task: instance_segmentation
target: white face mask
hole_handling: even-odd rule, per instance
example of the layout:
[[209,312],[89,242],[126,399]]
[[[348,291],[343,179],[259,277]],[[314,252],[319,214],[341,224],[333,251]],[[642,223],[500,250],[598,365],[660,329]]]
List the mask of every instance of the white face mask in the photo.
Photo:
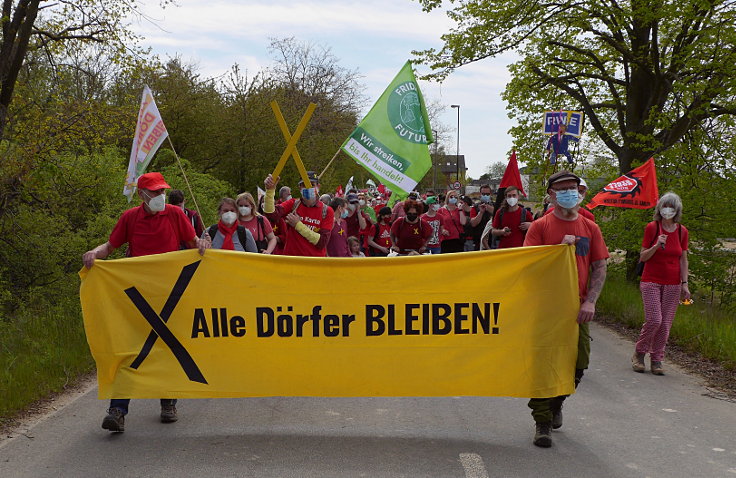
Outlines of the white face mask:
[[507,197],[506,200],[507,204],[512,207],[516,205],[518,202],[518,198],[514,197]]
[[248,206],[239,206],[238,209],[241,216],[248,216],[251,214],[252,210],[252,208]]
[[147,204],[149,209],[154,212],[162,212],[165,208],[165,192],[159,195],[149,199],[149,201]]
[[660,211],[660,215],[664,218],[669,220],[675,217],[676,213],[675,209],[670,207],[662,207]]
[[234,211],[229,211],[222,214],[221,218],[223,222],[224,223],[229,226],[233,224],[234,224],[237,219],[237,213],[233,212]]
[[365,206],[366,202],[365,204],[365,200],[361,200],[363,199],[359,200],[359,206],[361,207]]
[[579,206],[583,201],[585,197],[585,195],[581,193],[578,193],[579,198],[578,203]]
[[431,208],[434,211],[438,211],[440,208],[441,207],[437,204],[433,204],[432,203]]

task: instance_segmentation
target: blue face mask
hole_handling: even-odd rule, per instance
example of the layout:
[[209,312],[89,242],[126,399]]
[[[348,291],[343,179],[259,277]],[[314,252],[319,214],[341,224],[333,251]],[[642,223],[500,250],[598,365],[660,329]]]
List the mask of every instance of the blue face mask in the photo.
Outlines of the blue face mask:
[[316,188],[301,188],[300,191],[302,199],[309,200],[309,199],[313,199],[317,197],[317,193]]
[[481,195],[480,200],[481,198],[481,202],[485,203],[489,203],[491,199],[491,196],[489,195]]
[[563,208],[570,209],[574,207],[578,204],[579,199],[578,190],[576,189],[570,189],[566,190],[556,191],[556,201],[559,206]]
[[454,205],[457,204],[457,198],[453,197],[448,199],[448,204]]
[[344,219],[348,217],[349,213],[349,211],[344,209],[343,210],[340,215],[342,219]]

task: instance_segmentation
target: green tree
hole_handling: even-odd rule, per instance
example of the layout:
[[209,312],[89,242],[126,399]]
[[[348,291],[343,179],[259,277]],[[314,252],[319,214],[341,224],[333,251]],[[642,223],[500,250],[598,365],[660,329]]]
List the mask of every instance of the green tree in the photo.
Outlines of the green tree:
[[[453,8],[447,13],[458,26],[442,36],[444,47],[416,52],[418,59],[429,64],[433,71],[428,77],[442,78],[463,65],[511,51],[521,54],[523,59],[512,66],[516,91],[537,99],[565,98],[564,102],[544,106],[557,108],[564,103],[583,110],[596,135],[616,157],[620,173],[628,172],[635,163],[667,150],[707,120],[736,113],[736,11],[730,1],[668,0],[640,0],[625,2],[584,0],[543,3],[518,0],[505,1],[451,0]],[[419,0],[425,10],[429,11],[442,5],[439,0]],[[516,95],[508,101],[528,102]]]

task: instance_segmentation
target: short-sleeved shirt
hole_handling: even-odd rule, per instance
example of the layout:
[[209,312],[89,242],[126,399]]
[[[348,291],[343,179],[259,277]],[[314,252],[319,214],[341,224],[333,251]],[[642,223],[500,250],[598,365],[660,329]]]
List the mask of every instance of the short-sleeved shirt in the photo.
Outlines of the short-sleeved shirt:
[[[392,247],[390,234],[392,225],[391,223],[387,224],[382,221],[382,222],[372,225],[370,229],[369,235],[373,240],[377,244],[384,247],[388,248]],[[376,249],[371,248],[376,252],[381,252]],[[378,228],[378,232],[376,232],[376,228]]]
[[195,231],[191,223],[180,207],[166,204],[164,210],[152,215],[146,211],[143,205],[135,207],[124,212],[119,219],[112,231],[109,240],[113,248],[118,248],[124,244],[128,244],[128,256],[135,257],[170,252],[179,250],[181,242],[187,242],[195,238]]
[[[529,212],[524,208],[519,206],[516,211],[512,211],[506,210],[503,214],[503,218],[501,218],[501,212],[505,210],[501,207],[496,213],[493,220],[492,227],[496,229],[501,229],[508,227],[511,231],[510,236],[499,236],[498,248],[520,247],[524,245],[526,231],[521,230],[519,226],[523,222],[530,222],[534,219]],[[522,220],[522,212],[524,215],[524,220]]]
[[610,257],[600,230],[597,224],[580,215],[573,221],[567,221],[559,218],[552,213],[539,219],[532,224],[528,231],[523,246],[553,245],[560,244],[565,235],[573,235],[579,238],[575,248],[576,266],[577,264],[579,294],[581,302],[586,299],[590,267],[591,263]]
[[263,232],[258,222],[258,216],[253,215],[250,220],[246,221],[239,219],[239,224],[243,226],[251,232],[255,241],[265,241],[268,235],[274,231],[269,220],[265,217],[261,216],[263,223]]
[[657,221],[652,221],[645,226],[642,248],[649,249],[657,240],[657,236],[661,234],[667,235],[667,240],[664,249],[658,247],[653,255],[645,264],[641,279],[642,282],[651,282],[664,285],[671,285],[680,284],[681,280],[680,271],[680,259],[684,251],[688,250],[689,234],[687,228],[678,224],[674,232],[669,232],[660,226]]
[[460,223],[460,211],[458,207],[453,210],[450,210],[445,207],[441,207],[436,213],[444,219],[444,227],[448,230],[449,234],[448,236],[443,236],[441,240],[446,240],[459,239],[463,232],[463,227]]
[[396,238],[396,246],[400,249],[402,253],[408,252],[412,250],[418,251],[423,247],[426,240],[432,235],[432,227],[424,221],[419,218],[418,222],[413,224],[406,222],[404,217],[396,220],[392,225],[391,232]]
[[[301,200],[298,206],[296,212],[302,222],[310,229],[318,233],[322,230],[331,231],[334,225],[334,211],[319,201],[312,207],[308,207]],[[286,237],[283,254],[294,256],[307,256],[326,257],[326,244],[322,248],[318,248],[301,235],[296,229],[287,225],[286,230]],[[278,205],[276,209],[281,208],[281,214],[284,216],[290,213],[294,207],[296,200],[293,198]]]
[[441,235],[441,230],[445,223],[445,218],[436,213],[434,217],[427,216],[429,215],[425,213],[420,216],[423,221],[430,225],[432,229],[432,233],[430,238],[427,244],[427,247],[440,247],[441,240],[445,237]]
[[343,218],[335,225],[330,232],[330,236],[326,246],[327,256],[332,257],[351,257],[351,253],[347,241],[347,236],[348,238],[346,221]]

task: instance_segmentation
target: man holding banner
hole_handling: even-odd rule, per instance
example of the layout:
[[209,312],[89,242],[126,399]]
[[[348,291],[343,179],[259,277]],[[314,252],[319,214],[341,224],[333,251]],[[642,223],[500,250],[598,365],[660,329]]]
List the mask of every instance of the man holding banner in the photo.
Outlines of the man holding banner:
[[334,223],[334,211],[329,207],[318,200],[319,180],[314,172],[310,171],[307,174],[312,187],[308,189],[302,179],[299,184],[301,199],[290,199],[276,205],[274,200],[275,194],[275,189],[278,179],[269,174],[264,182],[266,189],[264,205],[264,212],[272,223],[276,223],[282,216],[288,225],[286,232],[286,238],[283,251],[284,255],[326,257],[326,248]]
[[[165,189],[171,189],[159,172],[152,172],[141,175],[137,180],[137,193],[143,202],[140,206],[125,211],[119,219],[112,232],[108,241],[83,254],[83,263],[88,268],[92,268],[96,259],[105,259],[116,249],[127,243],[129,258],[175,251],[179,250],[180,243],[185,243],[188,248],[199,247],[200,254],[204,254],[204,250],[212,246],[209,237],[202,239],[198,238],[192,225],[180,207],[165,203]],[[124,432],[124,417],[128,412],[130,398],[112,398],[107,416],[103,419],[102,428],[114,432]],[[161,421],[165,423],[177,421],[176,399],[161,399]]]
[[[589,322],[593,319],[595,312],[595,305],[604,285],[607,267],[606,260],[609,255],[599,227],[592,221],[578,214],[578,206],[580,178],[570,171],[559,171],[548,178],[547,191],[555,207],[553,212],[533,222],[525,238],[524,246],[534,246],[560,244],[574,245],[577,270],[580,305],[577,320],[579,325],[578,352],[575,368],[575,386],[577,387],[589,363],[590,347]],[[541,447],[550,447],[552,443],[551,430],[562,427],[562,405],[567,396],[562,395],[555,397],[530,399],[528,405],[532,410],[532,415],[536,424],[536,431],[533,443]]]

